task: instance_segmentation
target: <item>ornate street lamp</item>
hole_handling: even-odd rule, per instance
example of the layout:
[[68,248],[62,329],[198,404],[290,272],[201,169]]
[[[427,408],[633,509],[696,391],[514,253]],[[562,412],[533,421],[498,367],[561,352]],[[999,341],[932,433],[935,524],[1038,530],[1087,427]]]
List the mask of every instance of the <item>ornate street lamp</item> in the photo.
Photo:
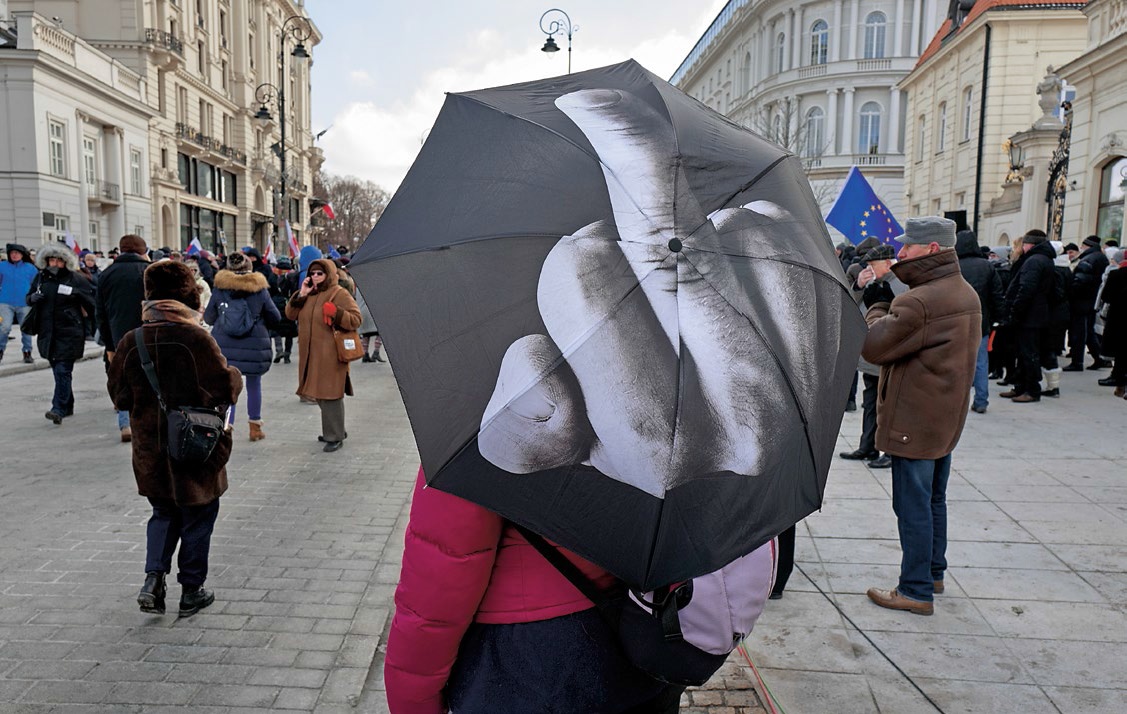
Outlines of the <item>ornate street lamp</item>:
[[[542,31],[549,36],[541,49],[543,52],[550,53],[558,52],[560,48],[554,40],[554,34],[566,32],[568,44],[568,75],[571,70],[572,35],[580,29],[577,25],[573,26],[567,13],[557,8],[551,8],[540,17],[540,26]],[[559,17],[555,17],[545,24],[546,20],[551,13],[558,13]]]

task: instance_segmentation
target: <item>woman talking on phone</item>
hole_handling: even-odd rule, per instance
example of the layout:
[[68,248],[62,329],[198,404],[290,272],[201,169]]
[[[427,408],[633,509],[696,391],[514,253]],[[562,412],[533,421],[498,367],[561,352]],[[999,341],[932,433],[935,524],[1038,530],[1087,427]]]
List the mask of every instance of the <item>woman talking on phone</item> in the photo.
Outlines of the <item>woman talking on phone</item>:
[[306,278],[301,281],[298,291],[291,296],[286,306],[286,317],[298,323],[299,375],[297,395],[316,400],[321,410],[322,422],[322,434],[318,439],[324,443],[324,452],[332,452],[340,449],[347,434],[344,427],[345,418],[343,396],[353,394],[348,363],[339,360],[333,330],[356,330],[362,322],[362,316],[355,301],[348,291],[339,286],[337,268],[330,259],[316,259],[308,267]]

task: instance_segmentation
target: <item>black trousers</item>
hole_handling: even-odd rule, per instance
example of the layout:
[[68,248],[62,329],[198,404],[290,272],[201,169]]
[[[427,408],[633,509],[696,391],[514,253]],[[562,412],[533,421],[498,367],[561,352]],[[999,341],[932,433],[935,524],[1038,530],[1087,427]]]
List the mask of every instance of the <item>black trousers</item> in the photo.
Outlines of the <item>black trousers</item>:
[[1068,341],[1069,347],[1069,356],[1071,363],[1079,365],[1083,363],[1084,349],[1086,345],[1089,352],[1095,361],[1100,361],[1100,336],[1095,331],[1095,314],[1094,306],[1071,306]]
[[1045,338],[1045,330],[1041,328],[1018,327],[1016,331],[1017,359],[1017,378],[1015,382],[1015,390],[1020,394],[1027,394],[1039,398],[1041,394],[1041,373],[1043,342]]
[[878,392],[879,378],[868,374],[863,374],[863,380],[864,384],[862,410],[862,419],[863,429],[859,445],[859,450],[870,453],[876,452],[875,441],[877,422],[877,413],[876,409]]
[[781,594],[784,590],[787,583],[793,571],[796,533],[796,524],[778,535],[778,543],[779,549],[776,579],[771,594]]
[[177,581],[189,587],[201,587],[207,578],[210,542],[219,509],[219,498],[207,505],[178,507],[172,500],[149,498],[153,508],[153,514],[148,523],[147,533],[146,572],[170,573],[173,555],[179,542],[178,570]]
[[1109,378],[1113,379],[1116,387],[1127,387],[1127,356],[1116,356]]

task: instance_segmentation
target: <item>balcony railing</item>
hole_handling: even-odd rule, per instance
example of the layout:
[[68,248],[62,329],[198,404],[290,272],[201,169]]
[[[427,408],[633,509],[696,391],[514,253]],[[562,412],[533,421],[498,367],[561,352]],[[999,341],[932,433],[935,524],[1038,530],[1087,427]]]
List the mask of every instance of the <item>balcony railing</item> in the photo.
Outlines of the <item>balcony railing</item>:
[[886,71],[891,69],[893,61],[889,58],[880,58],[878,59],[861,59],[857,60],[857,71]]
[[215,138],[202,134],[199,130],[184,123],[176,123],[176,130],[177,137],[195,144],[232,160],[241,165],[245,166],[247,162],[247,157],[245,152],[226,145]]
[[120,203],[120,188],[118,184],[102,180],[98,180],[91,183],[87,183],[89,200],[111,203]]
[[882,166],[887,164],[888,160],[888,156],[884,154],[855,154],[853,157],[853,164],[859,166]]
[[145,42],[150,45],[169,50],[183,57],[183,44],[182,40],[163,30],[152,28],[145,28]]
[[819,64],[801,67],[798,70],[798,76],[800,79],[804,79],[812,77],[826,76],[828,68],[826,63]]

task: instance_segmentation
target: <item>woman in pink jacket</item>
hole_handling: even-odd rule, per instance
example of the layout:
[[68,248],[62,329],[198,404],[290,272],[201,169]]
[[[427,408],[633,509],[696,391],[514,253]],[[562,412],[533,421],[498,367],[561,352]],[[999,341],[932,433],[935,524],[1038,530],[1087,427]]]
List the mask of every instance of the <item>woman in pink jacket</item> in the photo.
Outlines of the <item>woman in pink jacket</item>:
[[[591,604],[504,519],[486,509],[433,488],[426,488],[421,469],[414,494],[384,671],[387,696],[392,714],[541,714],[660,714],[677,712],[683,687],[658,682],[626,662],[614,637]],[[601,588],[614,584],[614,576],[564,549],[560,551]]]

